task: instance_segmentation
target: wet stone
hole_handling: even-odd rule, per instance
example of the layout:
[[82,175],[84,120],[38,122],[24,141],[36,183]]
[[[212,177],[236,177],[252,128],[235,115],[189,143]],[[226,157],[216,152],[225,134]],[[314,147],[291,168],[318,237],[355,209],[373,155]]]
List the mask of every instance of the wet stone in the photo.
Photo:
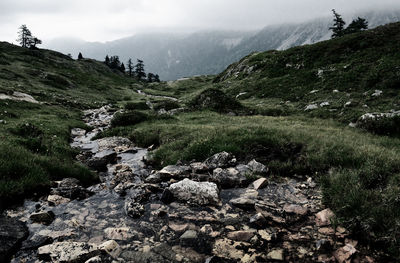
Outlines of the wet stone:
[[35,223],[39,223],[47,225],[51,224],[55,218],[55,214],[51,211],[44,211],[40,212],[34,213],[30,215],[30,220]]

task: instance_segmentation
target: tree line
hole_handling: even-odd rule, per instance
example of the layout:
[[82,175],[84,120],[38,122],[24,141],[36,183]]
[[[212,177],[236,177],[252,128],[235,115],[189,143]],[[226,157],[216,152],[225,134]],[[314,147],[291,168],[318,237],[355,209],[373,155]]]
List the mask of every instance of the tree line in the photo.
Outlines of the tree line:
[[114,56],[108,57],[110,56],[106,55],[104,62],[106,65],[112,69],[118,70],[125,74],[126,74],[130,77],[136,78],[136,79],[140,81],[153,82],[160,82],[159,74],[149,73],[147,75],[144,69],[144,64],[143,60],[137,59],[137,61],[136,65],[134,65],[131,58],[128,60],[125,67],[124,63],[120,61],[119,56]]
[[341,16],[341,15],[337,13],[335,9],[332,9],[333,15],[334,17],[333,22],[333,26],[329,28],[333,32],[332,37],[333,38],[337,38],[349,34],[360,32],[368,29],[368,22],[365,18],[361,18],[359,17],[355,19],[349,24],[347,28],[345,28],[346,23]]

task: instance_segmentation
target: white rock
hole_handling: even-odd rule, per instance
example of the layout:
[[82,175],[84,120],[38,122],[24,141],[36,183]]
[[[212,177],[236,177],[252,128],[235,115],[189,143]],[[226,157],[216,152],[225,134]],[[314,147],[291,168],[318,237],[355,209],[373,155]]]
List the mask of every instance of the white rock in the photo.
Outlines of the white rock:
[[172,184],[169,188],[169,191],[179,200],[197,204],[201,205],[214,204],[218,204],[220,200],[219,197],[219,191],[217,186],[215,183],[207,182],[196,182],[186,178],[180,182]]
[[311,105],[307,105],[305,109],[305,111],[313,110],[318,109],[318,105],[316,104],[309,104]]

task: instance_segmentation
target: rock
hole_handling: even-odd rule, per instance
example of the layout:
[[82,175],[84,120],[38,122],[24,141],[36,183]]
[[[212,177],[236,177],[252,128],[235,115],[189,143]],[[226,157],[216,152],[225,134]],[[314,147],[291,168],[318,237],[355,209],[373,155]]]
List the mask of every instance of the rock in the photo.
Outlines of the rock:
[[346,244],[346,245],[340,248],[333,253],[334,256],[339,263],[351,262],[350,261],[351,258],[357,251],[353,245],[351,244]]
[[81,200],[86,198],[93,194],[92,192],[86,189],[79,185],[79,180],[78,180],[74,178],[64,178],[59,184],[57,188],[53,188],[51,192],[52,195],[56,195],[61,196],[65,198],[72,199],[76,199]]
[[252,183],[254,189],[256,190],[261,189],[266,185],[267,185],[268,182],[266,178],[260,178],[258,179]]
[[258,174],[264,174],[268,172],[268,168],[264,165],[260,163],[253,159],[253,160],[248,163],[248,167],[250,168],[253,173]]
[[295,214],[300,216],[304,216],[308,213],[308,209],[305,207],[299,205],[293,204],[285,204],[283,208],[284,211],[289,214]]
[[239,241],[248,241],[253,237],[255,233],[252,231],[236,231],[232,232],[229,232],[227,235],[228,238],[232,240]]
[[51,211],[44,211],[40,212],[34,213],[30,215],[30,220],[35,223],[39,223],[47,225],[51,224],[55,218],[55,214]]
[[283,249],[275,249],[271,251],[267,254],[267,258],[273,260],[279,261],[283,261],[284,260]]
[[213,249],[213,254],[219,257],[224,258],[230,259],[232,262],[236,262],[233,260],[241,260],[244,256],[244,252],[238,248],[242,246],[246,246],[247,245],[242,242],[238,242],[227,239],[218,239],[217,241],[216,239]]
[[241,176],[248,176],[252,174],[252,172],[249,166],[248,165],[240,164],[236,166],[235,169],[239,172]]
[[121,247],[119,246],[117,242],[113,240],[110,240],[103,243],[99,246],[99,250],[100,249],[104,251],[112,257],[114,258],[118,258],[122,251]]
[[256,203],[256,199],[258,195],[258,193],[256,190],[252,189],[248,189],[238,197],[230,200],[230,203],[235,206],[244,209],[254,209],[255,203]]
[[215,170],[214,168],[213,174],[211,178],[213,182],[217,183],[220,187],[225,188],[231,188],[238,187],[244,185],[248,182],[248,179],[244,176],[240,175],[240,173],[234,168],[230,168],[224,169],[220,168],[216,168]]
[[306,106],[305,111],[308,111],[318,109],[318,105],[316,104],[311,104]]
[[133,232],[129,227],[125,227],[115,228],[109,227],[111,228],[106,228],[104,231],[106,238],[114,240],[120,240],[125,241],[130,239],[134,237],[136,233]]
[[196,182],[186,178],[180,182],[172,184],[169,188],[169,190],[173,195],[177,199],[181,201],[185,201],[193,204],[204,205],[210,204],[215,205],[220,202],[219,195],[219,191],[216,184],[208,182]]
[[324,210],[323,210],[317,213],[316,216],[316,225],[319,226],[326,226],[331,224],[331,220],[334,216],[334,214],[329,208]]
[[256,214],[250,218],[250,222],[249,220],[250,225],[258,229],[263,228],[267,225],[267,221],[264,216],[260,213],[258,213]]
[[160,200],[164,203],[167,204],[171,203],[174,199],[174,196],[172,192],[167,188],[165,188],[163,192]]
[[99,147],[99,151],[109,150],[113,150],[117,147],[125,146],[129,148],[132,146],[132,142],[128,139],[123,137],[119,137],[115,136],[116,137],[111,137],[103,138],[96,140],[97,143]]
[[13,253],[17,251],[23,240],[27,237],[29,233],[27,228],[24,223],[13,218],[5,217],[0,215],[0,262],[7,262]]
[[196,231],[192,230],[186,230],[180,237],[180,245],[186,247],[195,247],[199,246],[199,244],[197,240],[198,239],[198,235]]
[[192,173],[196,174],[197,173],[201,173],[205,172],[209,170],[208,166],[201,162],[195,162],[190,164],[190,168],[192,169]]
[[168,225],[173,231],[178,232],[182,232],[188,229],[189,225],[188,223],[183,224],[179,224],[174,222],[169,222],[169,225]]
[[86,134],[86,130],[79,128],[75,128],[71,130],[71,136],[74,137],[84,136]]
[[193,230],[188,230],[183,233],[185,234],[182,234],[180,238],[181,240],[190,239],[196,239],[197,237],[197,232]]
[[332,250],[332,245],[330,241],[326,239],[319,239],[321,240],[317,240],[316,245],[316,247],[317,251],[324,252],[330,252],[331,248]]
[[7,99],[17,101],[24,101],[36,104],[40,103],[30,95],[26,94],[27,93],[18,92],[14,91],[12,95],[8,95],[6,94],[0,93],[0,100],[4,100]]
[[186,175],[187,175],[191,172],[191,168],[188,166],[182,166],[170,165],[165,167],[157,173],[161,174],[160,175],[162,179],[166,179],[175,178],[175,179],[182,178]]
[[145,180],[146,183],[158,183],[162,182],[161,175],[158,173],[152,173],[154,174],[150,174]]
[[258,234],[262,237],[260,238],[268,242],[272,241],[272,240],[274,236],[275,235],[271,234],[265,230],[258,230]]
[[224,152],[220,152],[222,153],[218,153],[208,158],[204,163],[209,169],[222,168],[235,165],[236,164],[236,160],[230,153]]
[[57,195],[49,195],[47,199],[47,201],[48,201],[50,205],[56,206],[62,204],[67,203],[71,201],[71,199],[67,198]]
[[92,157],[88,160],[86,161],[86,165],[91,168],[97,171],[106,171],[107,169],[107,164],[114,163],[118,162],[117,161],[117,153],[113,150],[104,150],[102,151],[97,153]]
[[331,104],[328,102],[322,102],[322,104],[321,102],[319,106],[322,107],[328,106]]
[[139,218],[144,214],[145,210],[144,206],[133,199],[127,199],[129,200],[125,201],[124,208],[125,213],[129,216],[133,218]]
[[380,96],[383,92],[382,90],[375,90],[375,92],[370,96],[376,97]]
[[95,256],[100,255],[101,251],[97,245],[80,242],[57,242],[52,244],[40,247],[39,246],[38,253],[38,257],[43,260],[48,261],[50,260],[54,262],[83,262]]

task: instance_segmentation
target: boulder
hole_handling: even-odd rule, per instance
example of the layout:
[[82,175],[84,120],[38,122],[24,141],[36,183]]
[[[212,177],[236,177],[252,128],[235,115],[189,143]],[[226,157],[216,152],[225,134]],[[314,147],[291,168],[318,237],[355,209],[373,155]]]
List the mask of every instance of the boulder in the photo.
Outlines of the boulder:
[[326,226],[331,224],[331,220],[334,216],[334,213],[328,208],[326,209],[321,211],[316,214],[316,225],[319,226]]
[[258,174],[264,174],[268,172],[268,168],[264,165],[263,164],[258,162],[254,159],[250,161],[247,166],[248,166],[253,173]]
[[92,157],[88,160],[86,161],[86,165],[91,168],[97,171],[106,171],[107,169],[107,164],[114,163],[118,162],[117,161],[117,153],[113,150],[104,150],[102,151],[97,153]]
[[180,182],[172,184],[168,189],[173,194],[174,198],[179,200],[188,202],[192,204],[205,205],[212,204],[210,205],[215,205],[220,202],[219,195],[219,191],[216,184],[209,182],[196,182],[186,178]]
[[248,181],[248,179],[244,176],[239,173],[235,168],[230,168],[224,169],[220,168],[216,168],[213,172],[211,179],[213,182],[217,183],[220,187],[225,188],[232,188],[241,186],[245,185]]
[[232,231],[234,232],[229,232],[226,237],[232,240],[239,241],[250,241],[250,240],[255,234],[255,232],[253,231]]
[[267,258],[273,260],[279,261],[283,261],[284,260],[283,249],[275,249],[271,250],[267,255]]
[[165,179],[169,180],[167,179],[175,178],[175,179],[184,177],[184,176],[189,174],[191,172],[191,168],[188,166],[182,166],[170,165],[163,168],[163,169],[158,172],[159,173],[161,178],[165,180]]
[[67,198],[57,195],[49,195],[47,199],[47,201],[48,201],[50,205],[56,206],[62,204],[67,203],[71,201],[69,198]]
[[101,254],[101,249],[97,245],[81,242],[57,242],[52,244],[43,246],[38,248],[38,257],[43,260],[48,261],[50,260],[54,262],[84,262],[89,259],[93,257]]
[[113,150],[118,147],[125,146],[129,148],[132,144],[132,142],[128,139],[127,138],[114,136],[114,137],[101,138],[101,139],[96,140],[97,143],[99,147],[99,151],[109,150]]
[[27,237],[29,233],[27,228],[24,223],[13,218],[5,217],[0,215],[0,262],[7,262],[13,253],[17,251],[23,240]]
[[58,187],[52,189],[51,192],[52,195],[57,195],[65,198],[72,199],[76,199],[81,200],[86,198],[92,195],[93,193],[79,185],[79,180],[78,180],[74,178],[65,178],[59,183]]
[[268,183],[267,179],[265,178],[260,178],[258,179],[252,183],[254,189],[256,190],[261,189],[267,185]]
[[35,213],[34,213],[30,215],[30,220],[35,223],[40,223],[46,225],[50,225],[53,221],[55,218],[55,214],[51,211],[43,211]]
[[222,153],[218,153],[210,157],[204,161],[204,165],[206,165],[209,169],[222,168],[235,165],[237,161],[236,160],[232,154],[225,152],[220,152]]

